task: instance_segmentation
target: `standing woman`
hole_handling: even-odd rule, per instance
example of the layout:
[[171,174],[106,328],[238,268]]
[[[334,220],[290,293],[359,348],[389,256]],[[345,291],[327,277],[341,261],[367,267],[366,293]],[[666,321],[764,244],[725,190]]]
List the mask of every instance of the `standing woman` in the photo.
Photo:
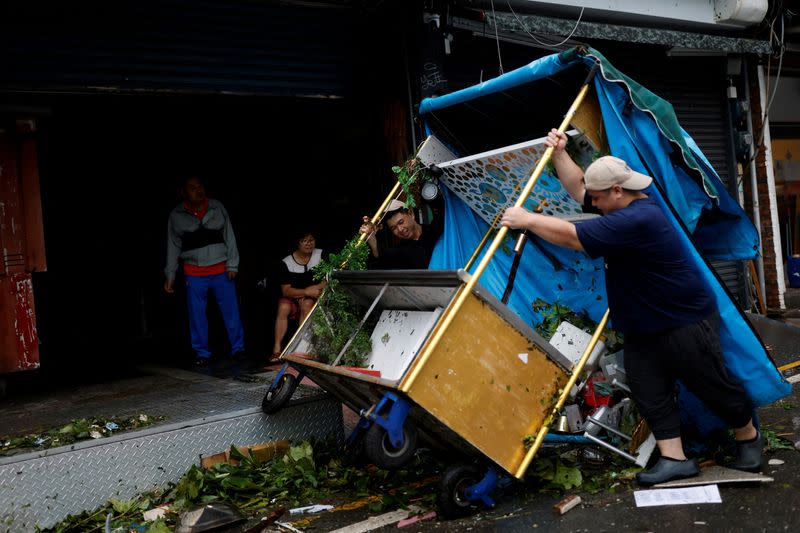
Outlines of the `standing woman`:
[[289,318],[302,322],[310,311],[321,294],[325,286],[325,282],[315,283],[311,269],[321,262],[322,250],[316,247],[316,240],[312,231],[301,231],[296,242],[296,249],[282,260],[283,266],[281,281],[281,297],[278,302],[273,353],[270,362],[274,362],[278,360],[282,350],[281,342],[287,331]]

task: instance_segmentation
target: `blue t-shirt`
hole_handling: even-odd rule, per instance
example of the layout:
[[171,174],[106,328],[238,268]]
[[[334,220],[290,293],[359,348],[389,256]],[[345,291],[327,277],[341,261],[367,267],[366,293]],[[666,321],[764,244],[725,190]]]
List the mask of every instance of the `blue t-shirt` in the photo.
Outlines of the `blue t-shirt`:
[[577,236],[587,254],[593,258],[603,256],[606,263],[606,286],[613,327],[625,334],[645,334],[661,332],[696,322],[707,317],[714,310],[714,303],[700,273],[689,260],[677,232],[654,199],[649,197],[634,201],[626,207],[601,217],[585,221],[576,225]]

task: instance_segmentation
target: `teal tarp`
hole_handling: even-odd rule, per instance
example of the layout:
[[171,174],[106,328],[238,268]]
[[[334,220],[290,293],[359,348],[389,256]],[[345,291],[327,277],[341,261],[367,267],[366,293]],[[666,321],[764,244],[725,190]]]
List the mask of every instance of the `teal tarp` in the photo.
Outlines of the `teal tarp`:
[[[657,184],[646,191],[659,200],[668,217],[680,231],[684,246],[714,294],[722,318],[721,335],[726,364],[731,374],[742,382],[756,406],[766,405],[788,394],[791,387],[780,375],[761,342],[705,259],[742,260],[755,257],[758,247],[758,233],[738,204],[729,194],[717,175],[692,139],[680,126],[671,105],[617,70],[597,50],[589,49],[583,54],[565,53],[543,57],[521,68],[469,88],[422,102],[419,110],[423,119],[431,112],[470,102],[551,76],[565,69],[600,62],[601,74],[594,78],[594,88],[600,104],[611,153],[626,160],[636,170],[653,176]],[[555,247],[537,239],[538,246],[526,246],[509,307],[530,324],[536,325],[541,319],[530,305],[538,298],[551,303],[560,303],[578,312],[584,311],[597,322],[606,308],[602,261],[592,260],[584,254]],[[486,224],[454,194],[445,192],[446,216],[445,232],[434,253],[430,268],[459,268],[465,265],[487,228]],[[504,251],[499,251],[479,282],[500,298],[505,287],[511,263],[510,242]],[[681,394],[694,422],[701,420],[703,431],[721,427],[722,423],[686,394]],[[530,138],[542,137],[547,131],[531,132]],[[426,127],[435,134],[433,126],[426,121]]]

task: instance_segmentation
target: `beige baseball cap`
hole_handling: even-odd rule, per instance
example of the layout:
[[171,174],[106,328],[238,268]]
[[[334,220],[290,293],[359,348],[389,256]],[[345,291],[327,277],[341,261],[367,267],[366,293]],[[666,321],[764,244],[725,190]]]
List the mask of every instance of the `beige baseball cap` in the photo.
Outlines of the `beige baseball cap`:
[[405,203],[398,200],[394,199],[390,201],[390,202],[384,212],[387,213],[393,212],[402,209],[406,209]]
[[613,156],[605,156],[598,159],[587,168],[584,175],[584,181],[586,189],[590,191],[600,191],[608,189],[618,184],[625,189],[638,191],[646,188],[652,184],[652,178],[632,170],[625,161]]

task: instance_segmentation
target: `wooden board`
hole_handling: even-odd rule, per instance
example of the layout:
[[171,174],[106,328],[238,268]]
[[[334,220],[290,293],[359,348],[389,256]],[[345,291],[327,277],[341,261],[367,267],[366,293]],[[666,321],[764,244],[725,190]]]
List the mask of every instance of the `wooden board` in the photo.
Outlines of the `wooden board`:
[[756,482],[758,483],[773,482],[774,478],[760,474],[741,471],[716,465],[701,468],[701,473],[697,477],[672,481],[655,485],[652,488],[667,488],[686,487],[713,484],[750,483]]

